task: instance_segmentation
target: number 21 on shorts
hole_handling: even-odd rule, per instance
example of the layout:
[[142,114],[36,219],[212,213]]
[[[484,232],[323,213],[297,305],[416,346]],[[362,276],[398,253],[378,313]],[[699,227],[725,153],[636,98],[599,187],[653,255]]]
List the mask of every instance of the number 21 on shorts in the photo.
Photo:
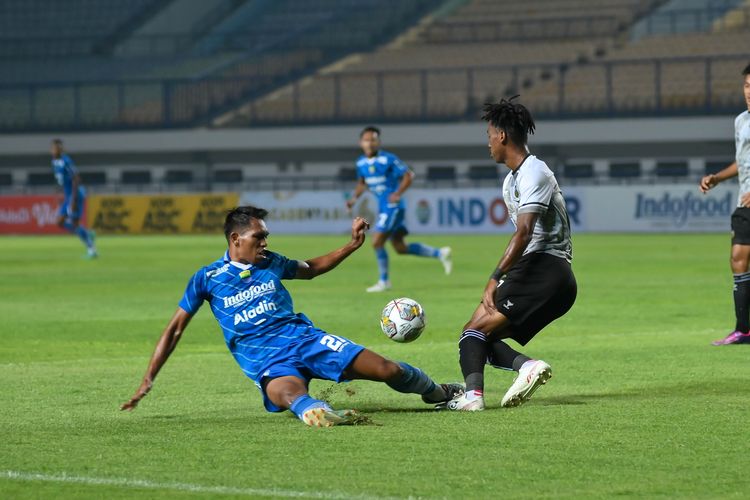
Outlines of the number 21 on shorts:
[[341,352],[341,351],[349,341],[343,338],[333,335],[325,335],[320,339],[320,343],[335,352]]

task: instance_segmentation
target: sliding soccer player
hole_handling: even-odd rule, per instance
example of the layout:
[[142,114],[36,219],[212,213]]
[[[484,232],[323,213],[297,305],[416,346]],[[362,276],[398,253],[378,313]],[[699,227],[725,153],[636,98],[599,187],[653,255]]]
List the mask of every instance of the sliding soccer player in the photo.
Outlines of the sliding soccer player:
[[461,384],[437,384],[421,370],[403,362],[393,362],[345,338],[317,329],[306,315],[294,312],[292,298],[281,282],[290,279],[312,279],[333,269],[363,244],[369,224],[365,219],[357,218],[352,223],[351,240],[345,245],[323,256],[303,261],[293,260],[267,250],[269,232],[264,220],[268,212],[255,206],[237,207],[226,215],[224,228],[228,249],[223,257],[196,272],[190,280],[177,310],[159,340],[141,384],[130,400],[120,407],[124,410],[132,410],[151,389],[155,377],[174,349],[193,316],[204,302],[208,302],[215,317],[223,331],[227,346],[244,373],[255,382],[262,395],[265,408],[271,412],[290,410],[307,425],[321,427],[355,423],[358,417],[355,410],[334,410],[325,402],[308,395],[309,381],[316,378],[341,382],[356,379],[383,382],[396,391],[421,395],[425,404],[444,404],[464,389]]

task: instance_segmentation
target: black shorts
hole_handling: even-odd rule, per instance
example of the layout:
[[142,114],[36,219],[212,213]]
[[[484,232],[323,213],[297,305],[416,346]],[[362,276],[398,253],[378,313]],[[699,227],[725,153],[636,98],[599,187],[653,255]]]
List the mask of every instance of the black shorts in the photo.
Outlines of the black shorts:
[[746,245],[750,245],[750,208],[742,207],[738,207],[733,213],[731,217],[732,240],[732,244]]
[[577,294],[577,284],[570,264],[565,259],[539,252],[535,252],[524,256],[513,266],[500,283],[495,293],[495,305],[501,313],[510,319],[511,326],[499,336],[503,338],[510,338],[525,346],[536,334],[553,321],[566,313],[574,304]]

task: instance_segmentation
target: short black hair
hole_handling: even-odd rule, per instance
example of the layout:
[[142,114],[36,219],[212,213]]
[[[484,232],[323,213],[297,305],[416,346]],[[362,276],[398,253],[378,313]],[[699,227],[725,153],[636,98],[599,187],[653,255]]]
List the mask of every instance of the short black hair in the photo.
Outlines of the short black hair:
[[63,145],[63,141],[62,140],[58,138],[54,138],[51,143],[61,146]]
[[360,133],[359,137],[361,138],[365,133],[370,132],[376,133],[380,138],[381,133],[380,129],[378,127],[374,126],[366,126]]
[[748,64],[744,69],[742,72],[743,77],[744,76],[748,76],[746,75],[750,74],[750,64]]
[[535,123],[530,113],[526,107],[519,103],[511,102],[519,96],[517,95],[507,99],[502,99],[497,103],[486,103],[483,108],[484,113],[482,119],[493,125],[496,129],[504,131],[513,143],[519,146],[524,146],[527,142],[529,134],[533,134],[535,129]]
[[253,206],[240,206],[234,208],[227,213],[224,225],[224,233],[228,242],[231,233],[236,231],[239,229],[248,227],[251,223],[251,219],[262,220],[269,214],[267,210]]

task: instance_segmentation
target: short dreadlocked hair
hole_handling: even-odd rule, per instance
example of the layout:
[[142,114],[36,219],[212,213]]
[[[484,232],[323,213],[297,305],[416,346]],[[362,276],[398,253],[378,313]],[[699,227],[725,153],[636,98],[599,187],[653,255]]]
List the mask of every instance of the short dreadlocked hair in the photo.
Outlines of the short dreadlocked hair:
[[520,96],[516,95],[508,99],[501,99],[499,103],[486,103],[483,108],[484,113],[482,119],[488,122],[498,130],[503,130],[513,143],[519,146],[523,146],[527,144],[529,134],[533,134],[535,129],[535,123],[530,113],[526,107],[519,103],[513,103],[512,101]]

